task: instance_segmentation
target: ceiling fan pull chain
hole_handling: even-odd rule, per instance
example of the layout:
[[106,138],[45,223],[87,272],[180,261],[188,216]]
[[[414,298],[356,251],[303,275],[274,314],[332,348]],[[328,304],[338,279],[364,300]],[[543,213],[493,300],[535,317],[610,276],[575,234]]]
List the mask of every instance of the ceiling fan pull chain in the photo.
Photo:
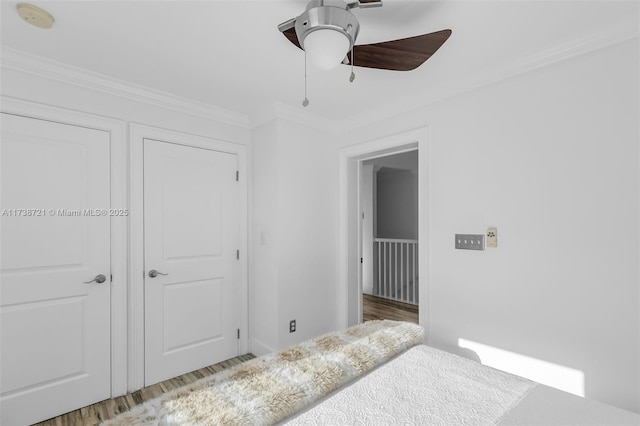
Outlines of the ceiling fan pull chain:
[[353,83],[355,79],[354,66],[354,55],[353,44],[355,43],[352,43],[351,48],[351,74],[349,78],[349,80],[352,84]]
[[305,64],[304,73],[304,92],[305,96],[303,101],[302,103],[303,107],[307,107],[309,105],[309,101],[307,97],[307,54],[305,50],[304,55],[304,66]]

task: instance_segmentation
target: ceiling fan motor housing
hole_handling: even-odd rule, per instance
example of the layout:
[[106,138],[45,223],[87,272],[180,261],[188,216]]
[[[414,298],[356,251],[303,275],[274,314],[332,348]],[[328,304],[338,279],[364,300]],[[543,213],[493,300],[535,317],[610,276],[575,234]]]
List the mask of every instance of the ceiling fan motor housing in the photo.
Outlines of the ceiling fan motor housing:
[[341,0],[312,0],[307,6],[306,11],[296,18],[295,25],[296,34],[303,48],[305,37],[312,32],[321,29],[331,29],[339,32],[345,35],[350,41],[351,46],[354,46],[359,30],[359,23],[357,19],[348,9],[347,5]]

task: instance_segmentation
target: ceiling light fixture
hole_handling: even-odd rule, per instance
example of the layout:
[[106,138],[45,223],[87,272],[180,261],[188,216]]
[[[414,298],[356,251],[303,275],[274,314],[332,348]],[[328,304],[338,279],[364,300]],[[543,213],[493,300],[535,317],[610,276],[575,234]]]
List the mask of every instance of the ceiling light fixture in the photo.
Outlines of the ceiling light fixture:
[[33,5],[26,3],[19,3],[17,6],[17,10],[20,17],[25,21],[30,24],[43,29],[47,29],[51,28],[55,20],[53,16],[45,10]]
[[343,61],[354,44],[359,30],[359,23],[356,17],[348,10],[348,6],[341,0],[312,0],[307,6],[306,11],[295,19],[295,31],[301,46],[308,55],[310,60],[317,68],[325,70],[333,69]]

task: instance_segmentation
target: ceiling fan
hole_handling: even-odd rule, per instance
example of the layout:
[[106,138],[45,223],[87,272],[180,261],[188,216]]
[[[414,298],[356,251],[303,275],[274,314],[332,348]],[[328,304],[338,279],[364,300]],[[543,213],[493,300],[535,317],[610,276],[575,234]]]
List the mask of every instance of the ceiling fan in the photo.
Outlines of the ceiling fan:
[[370,8],[382,6],[382,0],[311,0],[302,14],[280,24],[277,28],[296,46],[305,51],[311,61],[320,69],[331,69],[341,63],[355,66],[388,70],[407,71],[415,69],[432,56],[452,34],[449,29],[411,37],[372,44],[355,45],[359,30],[359,23],[355,15],[350,10],[354,8]]

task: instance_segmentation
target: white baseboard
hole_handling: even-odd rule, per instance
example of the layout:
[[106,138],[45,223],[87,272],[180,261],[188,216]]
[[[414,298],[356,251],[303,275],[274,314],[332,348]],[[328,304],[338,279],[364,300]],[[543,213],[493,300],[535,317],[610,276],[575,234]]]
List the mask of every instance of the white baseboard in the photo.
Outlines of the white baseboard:
[[250,352],[259,357],[276,351],[275,350],[261,341],[255,338],[250,338]]

